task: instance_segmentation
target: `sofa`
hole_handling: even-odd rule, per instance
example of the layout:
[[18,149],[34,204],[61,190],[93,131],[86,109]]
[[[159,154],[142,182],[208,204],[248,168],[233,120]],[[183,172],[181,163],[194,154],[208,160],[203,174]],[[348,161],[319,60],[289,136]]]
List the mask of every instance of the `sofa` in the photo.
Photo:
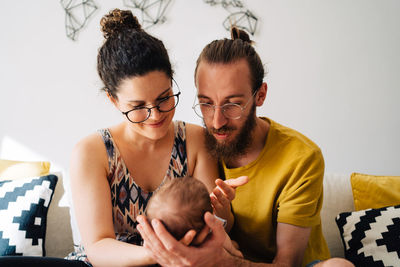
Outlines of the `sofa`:
[[[53,257],[66,257],[69,253],[74,251],[74,243],[73,241],[74,235],[71,229],[78,229],[74,220],[71,220],[70,197],[65,188],[69,188],[61,172],[57,172],[55,173],[59,178],[48,213],[48,218],[47,225],[45,246],[46,256]],[[79,236],[74,238],[80,238],[77,230],[76,231],[75,235]]]
[[[326,174],[324,180],[324,201],[321,213],[321,217],[324,235],[328,244],[332,256],[340,257],[344,257],[344,251],[343,246],[338,228],[335,222],[335,216],[344,211],[354,211],[353,199],[350,181],[350,175],[344,175]],[[69,252],[73,251],[73,238],[72,229],[74,229],[75,235],[75,239],[79,242],[79,235],[76,230],[76,224],[73,222],[71,228],[71,217],[68,205],[69,198],[66,194],[64,187],[65,182],[61,173],[57,173],[60,179],[57,185],[53,199],[48,212],[48,221],[46,237],[46,256],[62,257],[66,256]]]
[[[400,177],[389,177],[383,178],[372,176],[367,176],[368,179],[373,178],[366,186],[364,182],[366,178],[361,174],[361,178],[356,175],[345,174],[341,175],[337,174],[326,174],[323,182],[324,192],[323,203],[321,214],[322,229],[332,257],[346,257],[357,262],[349,252],[344,252],[344,239],[348,250],[356,240],[352,237],[356,224],[360,222],[361,215],[365,214],[365,210],[355,211],[369,207],[360,205],[359,201],[364,202],[368,202],[378,205],[373,207],[375,211],[384,206],[395,205],[397,200],[393,200],[393,198],[400,199],[400,194],[395,194],[400,192]],[[59,177],[47,215],[47,224],[45,242],[45,246],[46,256],[55,257],[64,257],[74,249],[74,244],[79,243],[79,235],[75,221],[71,220],[70,199],[68,192],[68,182],[61,172],[57,172],[53,174]],[[375,181],[384,181],[389,180],[377,194],[384,198],[377,201],[370,194],[371,188],[382,187]],[[392,202],[388,203],[386,191],[394,188],[395,195],[390,196]],[[378,266],[400,266],[399,256],[395,255],[399,264],[385,265],[375,265]],[[370,257],[374,263],[377,259],[365,252],[362,256]],[[362,182],[357,186],[362,189],[357,191],[352,187],[356,186],[357,179]],[[355,203],[354,192],[361,196]],[[383,255],[378,255],[377,261],[383,261],[379,258]],[[356,248],[352,253],[358,253]],[[377,217],[376,211],[373,216]],[[396,214],[391,216],[396,218]],[[366,266],[376,266],[367,264]],[[377,249],[373,246],[372,250]]]

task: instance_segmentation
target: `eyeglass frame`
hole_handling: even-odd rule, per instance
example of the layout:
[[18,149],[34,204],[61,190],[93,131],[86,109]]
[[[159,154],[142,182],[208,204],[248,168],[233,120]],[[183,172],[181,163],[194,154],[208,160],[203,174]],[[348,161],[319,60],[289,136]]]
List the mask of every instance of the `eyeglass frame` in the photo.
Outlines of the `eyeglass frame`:
[[[151,110],[155,108],[157,108],[158,111],[162,113],[166,113],[171,111],[174,109],[175,109],[179,102],[179,96],[181,93],[179,87],[175,81],[173,82],[177,85],[178,91],[178,93],[171,95],[166,97],[158,103],[158,104],[151,107],[146,107],[144,106],[140,107],[136,107],[128,111],[124,112],[121,111],[122,114],[125,115],[129,122],[130,121],[132,123],[141,123],[147,120],[148,120],[151,115]],[[136,122],[131,121],[128,116],[128,113],[134,111],[134,110],[138,110],[140,109],[147,109],[148,114],[147,115],[146,119]],[[177,100],[174,106],[170,110],[166,111],[164,111],[160,110],[160,103],[166,101],[172,97],[175,97],[176,95],[177,99]]]
[[[251,99],[253,99],[259,90],[257,88],[247,102],[243,107],[239,104],[233,103],[229,103],[222,105],[213,105],[205,103],[198,103],[193,105],[192,108],[197,116],[203,119],[205,118],[204,116],[200,116],[195,110],[196,106],[200,106],[201,109],[201,105],[206,105],[212,107],[213,107],[213,113],[212,117],[214,117],[216,108],[218,107],[221,108],[223,116],[228,119],[232,119],[236,120],[241,118],[243,114],[243,112],[246,108],[249,103],[250,103]],[[234,118],[230,118],[225,115],[224,112],[224,106],[236,106],[240,108],[241,109],[241,113],[240,116]]]

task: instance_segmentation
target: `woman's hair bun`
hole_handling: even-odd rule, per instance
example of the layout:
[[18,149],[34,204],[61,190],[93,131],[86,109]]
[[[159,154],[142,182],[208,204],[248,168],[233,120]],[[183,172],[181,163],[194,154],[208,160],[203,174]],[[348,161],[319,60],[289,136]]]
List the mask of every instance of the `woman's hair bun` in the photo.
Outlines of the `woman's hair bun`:
[[125,10],[115,9],[112,10],[106,15],[101,19],[100,23],[103,34],[106,39],[113,35],[124,31],[128,29],[133,29],[137,31],[142,31],[141,25],[139,23],[137,19],[130,10]]
[[243,30],[242,30],[235,26],[232,26],[231,29],[231,39],[233,40],[237,39],[241,39],[242,41],[247,42],[251,44],[252,44],[252,41],[247,33]]

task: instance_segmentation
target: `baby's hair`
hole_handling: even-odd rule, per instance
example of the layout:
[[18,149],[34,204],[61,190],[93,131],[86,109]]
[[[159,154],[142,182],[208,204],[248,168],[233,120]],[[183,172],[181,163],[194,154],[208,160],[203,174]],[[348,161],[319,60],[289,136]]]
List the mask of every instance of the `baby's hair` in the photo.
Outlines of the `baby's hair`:
[[165,227],[173,236],[179,240],[185,235],[188,230],[194,229],[198,233],[204,226],[204,214],[208,211],[212,213],[211,201],[206,187],[202,182],[192,177],[186,177],[180,178],[173,178],[162,186],[152,197],[148,204],[146,214],[149,220],[156,219],[161,220]]

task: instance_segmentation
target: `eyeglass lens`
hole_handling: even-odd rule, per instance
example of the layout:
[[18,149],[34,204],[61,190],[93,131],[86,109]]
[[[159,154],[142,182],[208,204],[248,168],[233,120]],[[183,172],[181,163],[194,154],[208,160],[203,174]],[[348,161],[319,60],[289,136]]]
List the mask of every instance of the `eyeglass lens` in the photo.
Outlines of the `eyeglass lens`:
[[[234,104],[226,104],[220,107],[223,114],[226,118],[235,119],[240,118],[242,113],[242,108],[240,105]],[[216,107],[212,105],[208,104],[200,103],[201,104],[197,104],[194,108],[197,115],[201,117],[210,118],[214,116],[215,109]]]
[[[242,107],[241,105],[233,103],[223,104],[225,105],[219,106],[222,112],[225,117],[231,119],[239,119],[242,115],[243,110],[244,110],[258,91],[259,90],[255,90],[252,95],[252,97],[248,99],[247,103]],[[201,103],[194,105],[193,108],[195,112],[199,117],[204,118],[211,118],[214,116],[215,110],[218,106],[213,105],[205,103]]]
[[143,107],[131,110],[126,114],[128,118],[131,122],[142,122],[148,119],[149,118],[152,111],[152,109],[158,109],[159,112],[168,112],[175,108],[178,103],[179,99],[178,95],[174,95],[167,97],[159,102],[158,103],[157,105],[149,108],[147,107]]

